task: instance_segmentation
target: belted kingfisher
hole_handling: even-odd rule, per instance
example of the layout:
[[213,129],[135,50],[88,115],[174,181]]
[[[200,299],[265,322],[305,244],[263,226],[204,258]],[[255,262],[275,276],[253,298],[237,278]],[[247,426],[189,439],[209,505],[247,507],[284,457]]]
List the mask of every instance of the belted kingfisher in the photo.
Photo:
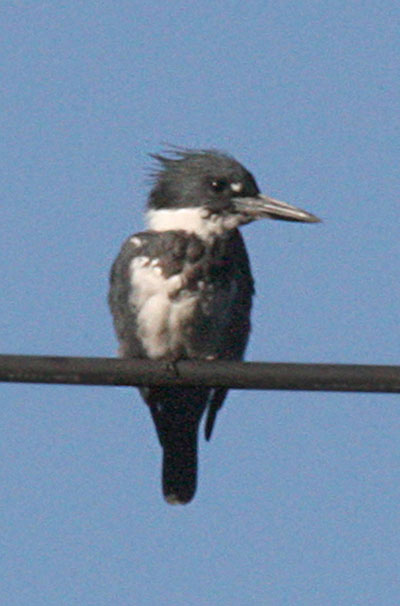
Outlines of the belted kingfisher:
[[[238,227],[261,218],[317,223],[319,219],[306,211],[262,195],[252,174],[231,156],[214,150],[187,150],[178,148],[167,155],[151,155],[159,164],[148,202],[148,230],[128,237],[111,269],[109,301],[120,346],[119,353],[124,358],[141,357],[170,362],[186,359],[212,360],[221,359],[242,360],[250,332],[250,315],[254,286],[247,252]],[[197,479],[197,448],[199,423],[206,408],[205,438],[209,441],[217,414],[227,394],[227,389],[202,387],[145,387],[140,391],[151,412],[163,452],[162,482],[164,498],[170,504],[186,504],[194,497]]]

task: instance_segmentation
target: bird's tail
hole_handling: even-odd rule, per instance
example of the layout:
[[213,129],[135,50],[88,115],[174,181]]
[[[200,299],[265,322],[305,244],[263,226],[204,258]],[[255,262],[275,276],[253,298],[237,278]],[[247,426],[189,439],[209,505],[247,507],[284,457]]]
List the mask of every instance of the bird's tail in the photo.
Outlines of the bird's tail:
[[185,504],[191,501],[196,491],[197,479],[197,426],[193,426],[189,428],[186,426],[181,433],[177,427],[172,435],[165,435],[162,443],[163,451],[162,484],[164,498],[170,504]]
[[197,456],[198,430],[201,417],[206,405],[208,393],[208,389],[164,387],[146,389],[145,396],[154,420],[163,454],[162,482],[164,498],[169,504],[185,504],[191,501],[196,491],[197,479]]

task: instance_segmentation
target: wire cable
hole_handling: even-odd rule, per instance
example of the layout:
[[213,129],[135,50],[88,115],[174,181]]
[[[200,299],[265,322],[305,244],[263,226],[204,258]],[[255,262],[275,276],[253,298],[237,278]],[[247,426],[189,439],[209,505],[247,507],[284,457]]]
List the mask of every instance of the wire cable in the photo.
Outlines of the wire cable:
[[336,364],[275,363],[219,361],[192,361],[186,360],[173,363],[143,359],[90,358],[78,357],[15,355],[0,355],[0,382],[13,382],[111,386],[138,386],[163,385],[224,387],[234,389],[323,391],[354,392],[400,393],[400,366]]

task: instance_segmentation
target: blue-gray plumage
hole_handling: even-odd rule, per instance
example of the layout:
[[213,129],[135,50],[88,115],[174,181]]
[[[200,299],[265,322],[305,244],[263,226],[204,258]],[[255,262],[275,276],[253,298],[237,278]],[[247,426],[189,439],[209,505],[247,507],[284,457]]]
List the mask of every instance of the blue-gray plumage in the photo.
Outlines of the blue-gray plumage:
[[[239,163],[228,155],[213,151],[180,150],[167,157],[153,156],[161,165],[149,198],[147,216],[150,229],[127,238],[112,268],[109,301],[120,346],[120,355],[124,357],[145,357],[173,362],[182,359],[242,359],[249,335],[251,306],[254,287],[247,253],[238,227],[263,217],[292,221],[319,222],[316,217],[295,207],[262,195],[252,175]],[[210,438],[217,413],[225,398],[227,389],[218,388],[147,387],[140,391],[149,406],[163,451],[163,493],[169,503],[188,503],[196,491],[198,427],[204,411],[208,410],[205,431],[206,439]]]

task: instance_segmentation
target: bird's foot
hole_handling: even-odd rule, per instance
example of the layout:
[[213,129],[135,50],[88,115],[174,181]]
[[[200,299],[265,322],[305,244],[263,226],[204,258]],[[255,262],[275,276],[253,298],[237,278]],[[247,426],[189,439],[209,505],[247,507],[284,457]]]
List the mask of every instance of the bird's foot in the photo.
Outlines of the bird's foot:
[[179,377],[180,376],[178,366],[178,359],[170,359],[168,360],[164,360],[163,363],[164,369],[166,374],[171,375],[175,377]]

